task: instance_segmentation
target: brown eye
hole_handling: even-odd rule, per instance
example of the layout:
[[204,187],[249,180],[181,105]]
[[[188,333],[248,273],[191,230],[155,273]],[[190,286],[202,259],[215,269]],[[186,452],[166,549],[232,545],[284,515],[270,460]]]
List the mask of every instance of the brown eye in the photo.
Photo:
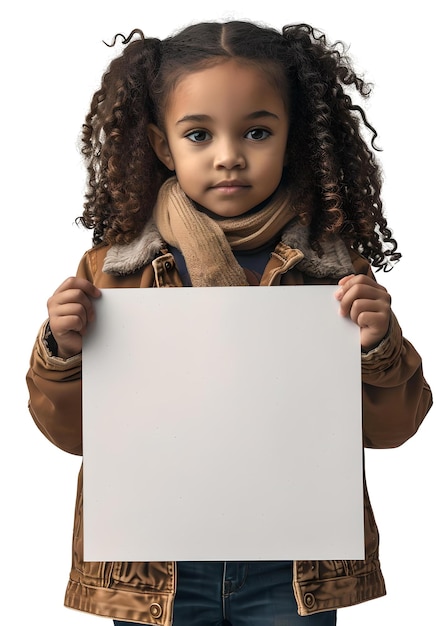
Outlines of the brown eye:
[[191,141],[196,143],[200,143],[206,141],[210,138],[210,136],[208,132],[203,130],[196,130],[187,134],[186,137]]
[[270,132],[264,129],[260,128],[254,128],[256,129],[252,129],[246,133],[245,137],[254,141],[261,141],[265,139],[270,136]]

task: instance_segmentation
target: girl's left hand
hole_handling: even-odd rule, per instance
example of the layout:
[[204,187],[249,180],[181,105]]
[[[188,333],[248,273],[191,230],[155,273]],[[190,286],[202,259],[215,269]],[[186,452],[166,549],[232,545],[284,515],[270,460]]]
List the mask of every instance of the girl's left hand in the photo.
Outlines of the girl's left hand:
[[386,289],[369,276],[363,275],[348,275],[338,282],[339,288],[334,295],[340,303],[340,314],[348,317],[360,327],[361,347],[366,351],[376,347],[388,332],[391,313],[391,298]]

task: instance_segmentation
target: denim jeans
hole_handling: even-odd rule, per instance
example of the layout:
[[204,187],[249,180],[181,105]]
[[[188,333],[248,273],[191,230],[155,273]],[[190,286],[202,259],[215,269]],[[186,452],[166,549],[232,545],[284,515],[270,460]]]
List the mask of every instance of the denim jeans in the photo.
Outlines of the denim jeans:
[[[336,611],[329,611],[303,617],[299,616],[292,586],[292,561],[264,562],[177,562],[177,592],[174,604],[173,626],[336,626]],[[131,626],[130,622],[114,621],[115,626]]]

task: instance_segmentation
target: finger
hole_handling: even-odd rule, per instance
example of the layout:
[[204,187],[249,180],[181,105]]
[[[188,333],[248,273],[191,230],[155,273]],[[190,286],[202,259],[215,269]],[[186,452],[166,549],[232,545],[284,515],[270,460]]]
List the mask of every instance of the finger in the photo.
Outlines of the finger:
[[[53,296],[48,301],[47,305],[50,318],[62,315],[69,315],[71,311],[75,314],[82,311],[76,307],[80,306],[86,312],[86,320],[91,321],[94,319],[94,308],[91,297],[84,290],[79,287],[75,287],[55,292]],[[92,289],[90,293],[95,293]],[[99,290],[97,290],[99,296],[100,294]]]
[[352,306],[349,315],[350,319],[361,329],[360,337],[360,341],[363,348],[367,350],[377,345],[386,335],[389,329],[390,315],[390,307],[383,302],[371,300],[367,301],[361,300],[356,300]]
[[388,292],[383,286],[378,283],[371,277],[363,274],[357,275],[348,275],[343,278],[338,282],[339,288],[336,293],[336,297],[340,300],[344,294],[348,292],[351,288],[365,287],[363,286],[371,287],[378,290],[384,292]]
[[390,298],[389,294],[378,291],[371,288],[366,289],[352,290],[345,294],[340,302],[340,312],[345,316],[354,314],[357,315],[363,311],[382,311],[386,312],[390,310]]
[[50,324],[53,332],[64,333],[71,331],[80,332],[84,326],[86,326],[89,320],[88,311],[79,303],[69,303],[57,308],[56,312],[50,316]]
[[389,322],[390,318],[386,318],[380,314],[372,314],[364,313],[359,316],[358,322],[360,329],[360,341],[361,345],[364,350],[369,350],[377,346],[387,334],[389,329]]
[[377,308],[372,308],[366,307],[361,307],[361,310],[356,306],[356,322],[361,328],[366,327],[375,326],[380,329],[387,329],[391,315],[391,310],[389,306],[384,306]]
[[350,314],[351,307],[353,307],[356,302],[365,302],[364,306],[368,306],[371,311],[375,306],[381,309],[390,308],[391,298],[388,292],[383,287],[379,288],[376,283],[370,284],[359,284],[354,284],[348,288],[344,287],[342,293],[336,296],[340,303],[340,313],[345,316]]
[[69,277],[58,287],[54,293],[54,295],[68,291],[73,290],[80,290],[90,297],[95,298],[99,297],[101,292],[98,288],[94,285],[89,280],[78,277]]
[[92,311],[94,307],[89,296],[81,290],[77,289],[71,289],[71,290],[59,293],[52,297],[49,302],[48,307],[62,310],[71,307],[74,309],[80,306],[86,311]]
[[389,323],[389,318],[384,312],[374,311],[363,311],[356,317],[355,322],[361,329],[371,329],[373,333],[378,335],[381,331],[386,331]]
[[341,278],[338,282],[338,285],[343,286],[351,279],[356,276],[355,274],[351,274]]

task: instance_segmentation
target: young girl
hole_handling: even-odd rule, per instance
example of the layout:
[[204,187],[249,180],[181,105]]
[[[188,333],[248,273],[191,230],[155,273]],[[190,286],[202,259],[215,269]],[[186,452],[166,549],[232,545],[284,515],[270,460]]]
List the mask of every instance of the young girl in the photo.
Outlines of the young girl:
[[[83,256],[76,277],[68,278],[48,300],[49,316],[37,338],[28,375],[31,414],[39,428],[54,444],[71,453],[81,455],[81,348],[101,288],[206,286],[338,284],[336,295],[340,313],[351,318],[361,330],[364,444],[369,447],[385,448],[399,446],[415,433],[431,405],[431,393],[423,377],[420,357],[404,337],[390,306],[390,294],[375,281],[370,267],[387,269],[401,257],[382,211],[380,169],[362,133],[377,135],[348,93],[351,86],[362,96],[368,96],[368,86],[354,72],[346,56],[308,25],[286,26],[282,32],[250,23],[234,22],[196,24],[163,41],[143,37],[141,30],[132,32],[121,55],[112,62],[94,96],[83,129],[83,149],[89,181],[81,224],[93,230],[94,247]],[[384,595],[385,589],[378,558],[378,532],[365,488],[365,560],[356,561],[84,563],[82,552],[82,477],[80,473],[75,520],[72,570],[65,598],[66,606],[113,618],[116,625],[134,623],[182,626],[228,624],[235,626],[335,625],[337,609]]]

